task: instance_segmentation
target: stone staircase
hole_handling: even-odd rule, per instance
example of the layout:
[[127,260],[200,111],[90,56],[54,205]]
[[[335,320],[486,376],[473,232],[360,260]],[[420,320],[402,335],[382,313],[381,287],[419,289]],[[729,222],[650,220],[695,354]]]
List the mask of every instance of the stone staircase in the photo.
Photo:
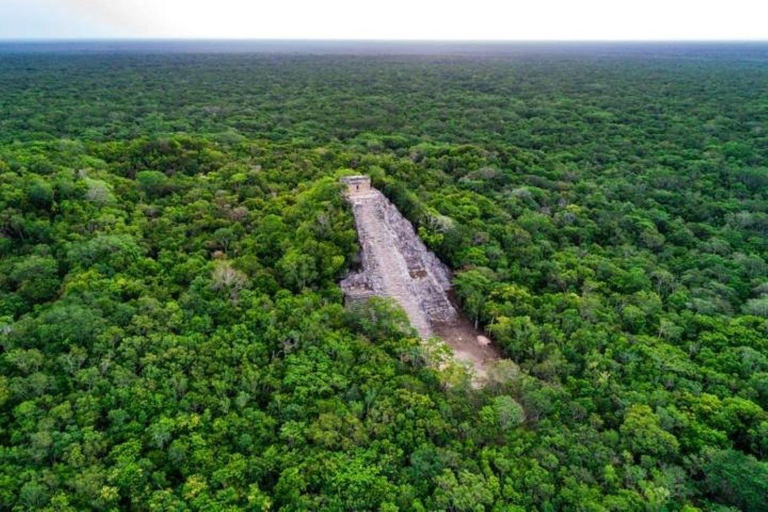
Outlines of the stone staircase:
[[451,272],[426,247],[417,235],[413,227],[399,212],[385,196],[375,189],[368,189],[361,193],[348,192],[347,197],[352,204],[361,248],[362,270],[347,277],[341,284],[346,296],[353,298],[374,294],[393,298],[401,305],[413,326],[423,338],[433,334],[432,324],[452,322],[458,315],[446,293],[450,290]]

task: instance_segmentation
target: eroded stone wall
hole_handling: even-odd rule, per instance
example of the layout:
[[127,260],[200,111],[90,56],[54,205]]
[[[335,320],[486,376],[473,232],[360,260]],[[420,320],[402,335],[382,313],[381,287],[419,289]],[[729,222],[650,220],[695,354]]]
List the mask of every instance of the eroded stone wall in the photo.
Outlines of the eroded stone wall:
[[372,295],[391,297],[402,306],[412,324],[424,338],[433,334],[433,324],[455,321],[457,313],[448,296],[451,286],[451,272],[421,241],[411,224],[383,194],[374,188],[366,187],[363,191],[349,187],[347,196],[353,207],[361,249],[361,270],[348,276],[340,285],[349,299],[363,298]]

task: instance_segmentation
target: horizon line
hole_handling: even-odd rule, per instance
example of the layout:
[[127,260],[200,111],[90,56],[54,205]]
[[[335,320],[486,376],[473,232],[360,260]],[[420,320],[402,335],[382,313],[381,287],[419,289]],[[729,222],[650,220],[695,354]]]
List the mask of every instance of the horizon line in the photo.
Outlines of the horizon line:
[[440,38],[436,39],[376,38],[298,38],[245,38],[179,37],[137,37],[131,36],[110,38],[100,37],[60,37],[48,38],[42,37],[0,38],[0,43],[32,43],[39,42],[43,43],[60,42],[299,42],[338,43],[739,43],[768,43],[768,38],[724,39],[690,39],[686,38],[674,39],[446,39]]

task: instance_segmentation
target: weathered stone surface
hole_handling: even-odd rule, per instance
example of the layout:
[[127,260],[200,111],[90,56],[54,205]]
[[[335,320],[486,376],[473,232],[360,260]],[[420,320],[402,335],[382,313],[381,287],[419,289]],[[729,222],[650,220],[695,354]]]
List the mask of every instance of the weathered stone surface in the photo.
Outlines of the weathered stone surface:
[[487,337],[481,335],[463,315],[455,309],[448,295],[451,289],[451,271],[423,243],[412,226],[382,193],[370,186],[370,181],[365,175],[342,179],[347,186],[346,197],[352,203],[361,251],[361,270],[350,275],[340,283],[348,301],[364,300],[373,295],[390,297],[396,300],[405,311],[411,324],[424,339],[433,335],[440,338],[452,349],[454,360],[468,367],[473,375],[473,384],[481,387],[500,356]]
[[347,298],[354,299],[375,295],[392,297],[403,307],[411,323],[424,338],[432,335],[432,323],[444,323],[453,321],[457,314],[446,293],[451,287],[451,272],[420,240],[413,227],[381,192],[368,186],[354,187],[361,182],[347,181],[348,187],[347,196],[353,207],[361,248],[362,270],[349,276],[340,283]]
[[367,192],[371,190],[371,182],[369,176],[347,176],[349,177],[344,177],[340,180],[348,186],[347,194],[363,193]]

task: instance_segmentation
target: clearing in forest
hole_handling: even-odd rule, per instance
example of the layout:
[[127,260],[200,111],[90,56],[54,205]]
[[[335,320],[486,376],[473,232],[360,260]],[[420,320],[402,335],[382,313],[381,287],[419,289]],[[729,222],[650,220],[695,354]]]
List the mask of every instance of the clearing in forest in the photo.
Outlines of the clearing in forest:
[[362,269],[343,280],[341,284],[345,294],[350,300],[363,299],[373,295],[393,298],[403,309],[411,324],[425,340],[433,335],[441,338],[453,351],[456,359],[469,365],[478,379],[484,378],[493,362],[501,356],[457,309],[451,299],[451,272],[424,244],[417,235],[413,227],[381,192],[371,186],[369,177],[354,176],[341,179],[347,186],[346,196],[352,205],[361,248]]

